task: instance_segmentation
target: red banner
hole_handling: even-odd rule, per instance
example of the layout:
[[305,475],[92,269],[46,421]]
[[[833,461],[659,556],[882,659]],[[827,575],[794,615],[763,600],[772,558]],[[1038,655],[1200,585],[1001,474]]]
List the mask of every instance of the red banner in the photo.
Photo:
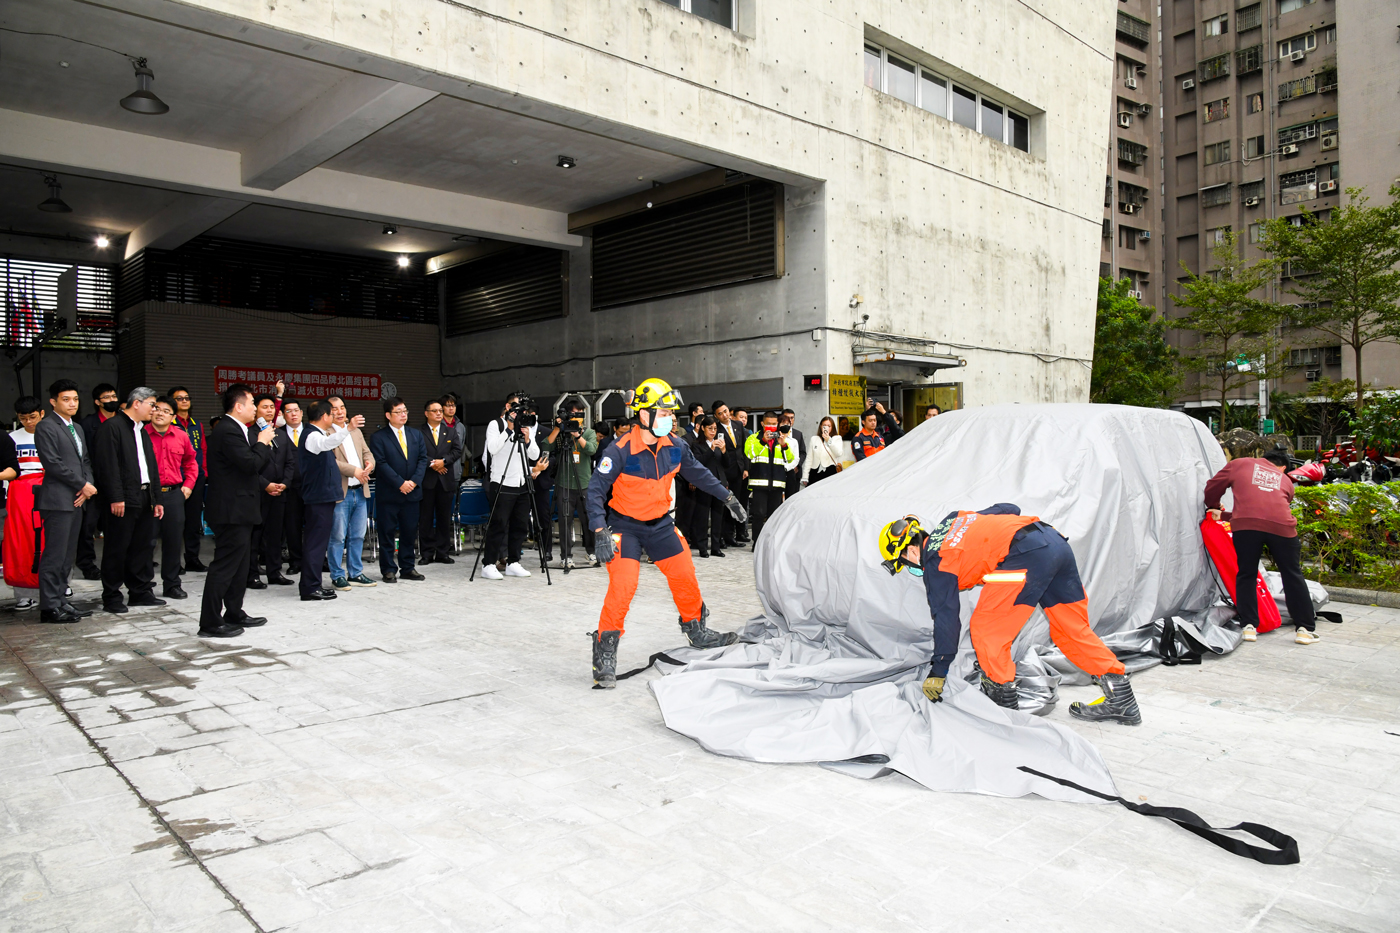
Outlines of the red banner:
[[297,370],[251,369],[221,366],[215,368],[216,393],[223,393],[231,384],[242,383],[247,385],[256,393],[275,393],[277,380],[284,381],[288,395],[304,399],[323,399],[334,395],[347,399],[369,400],[380,398],[380,376],[375,374]]

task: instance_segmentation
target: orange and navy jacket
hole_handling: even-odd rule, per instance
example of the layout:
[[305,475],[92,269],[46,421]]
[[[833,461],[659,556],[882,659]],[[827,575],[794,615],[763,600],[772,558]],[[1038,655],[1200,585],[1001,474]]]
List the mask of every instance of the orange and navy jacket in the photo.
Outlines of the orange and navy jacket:
[[934,648],[930,676],[943,677],[956,654],[961,637],[961,622],[958,592],[982,584],[984,576],[994,571],[1008,555],[1014,538],[1022,529],[1039,521],[1038,517],[1021,515],[1019,507],[1010,503],[999,503],[978,512],[960,511],[949,513],[930,534],[923,547],[921,561],[925,589],[934,625]]
[[879,452],[885,448],[886,444],[884,436],[877,431],[872,433],[863,429],[854,435],[851,442],[853,454],[856,461],[860,461],[871,455]]
[[632,430],[607,447],[590,479],[586,500],[590,528],[599,529],[607,524],[605,509],[641,521],[651,521],[662,517],[670,510],[672,486],[677,472],[701,491],[725,501],[731,494],[711,472],[696,460],[688,443],[678,443],[670,436],[658,438],[655,446],[648,446],[642,435],[644,428],[634,425]]

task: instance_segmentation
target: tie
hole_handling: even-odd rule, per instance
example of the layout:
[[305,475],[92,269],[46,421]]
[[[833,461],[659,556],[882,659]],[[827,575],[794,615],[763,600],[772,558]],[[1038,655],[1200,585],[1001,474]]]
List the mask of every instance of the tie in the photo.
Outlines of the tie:
[[433,438],[436,446],[438,442],[439,436],[439,431],[438,427],[434,426],[431,429]]
[[75,427],[70,421],[67,426],[75,444],[75,446],[80,454],[82,453],[82,446]]
[[407,458],[407,451],[406,440],[402,432],[402,429],[396,428],[395,431],[400,447],[405,459]]
[[299,446],[299,439],[300,431],[299,426],[294,428],[293,429],[292,438],[294,446]]

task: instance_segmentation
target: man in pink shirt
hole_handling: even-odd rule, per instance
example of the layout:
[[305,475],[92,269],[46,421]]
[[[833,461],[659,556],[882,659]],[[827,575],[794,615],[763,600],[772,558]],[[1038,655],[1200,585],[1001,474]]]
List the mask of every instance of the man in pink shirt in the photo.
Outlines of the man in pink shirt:
[[144,428],[150,436],[158,466],[159,488],[156,503],[164,506],[164,515],[159,520],[159,532],[161,543],[161,574],[164,597],[184,600],[188,595],[180,585],[179,577],[181,556],[184,550],[185,505],[195,488],[199,475],[198,464],[191,440],[185,430],[171,430],[175,417],[175,404],[169,397],[161,396],[156,401],[150,421]]
[[[1315,632],[1315,612],[1301,568],[1301,549],[1291,503],[1295,492],[1292,482],[1286,474],[1287,449],[1275,448],[1262,457],[1242,456],[1254,449],[1225,447],[1227,465],[1207,482],[1204,493],[1205,503],[1213,517],[1229,519],[1239,568],[1236,584],[1236,608],[1246,641],[1255,641],[1258,616],[1256,583],[1262,550],[1266,545],[1281,574],[1288,612],[1296,627],[1295,642],[1309,645],[1321,639]],[[1227,488],[1233,493],[1233,507],[1231,513],[1221,513],[1221,499]]]

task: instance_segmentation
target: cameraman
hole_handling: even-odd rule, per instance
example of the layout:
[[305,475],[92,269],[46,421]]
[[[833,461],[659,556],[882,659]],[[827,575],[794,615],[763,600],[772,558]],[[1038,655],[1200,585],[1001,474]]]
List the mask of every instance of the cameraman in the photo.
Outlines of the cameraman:
[[545,442],[551,450],[556,472],[554,483],[559,527],[560,553],[563,568],[572,568],[573,518],[576,511],[579,516],[583,534],[583,546],[591,566],[598,565],[594,551],[594,535],[586,516],[586,492],[591,478],[593,458],[599,447],[596,431],[584,425],[588,407],[579,396],[570,396],[561,407]]
[[488,424],[485,443],[488,472],[487,494],[492,503],[492,511],[486,534],[483,578],[500,581],[504,576],[527,577],[531,575],[520,563],[523,547],[530,528],[530,482],[520,455],[523,450],[525,460],[533,463],[540,459],[540,450],[531,430],[538,424],[530,400],[519,393],[513,393],[507,398],[502,415]]

